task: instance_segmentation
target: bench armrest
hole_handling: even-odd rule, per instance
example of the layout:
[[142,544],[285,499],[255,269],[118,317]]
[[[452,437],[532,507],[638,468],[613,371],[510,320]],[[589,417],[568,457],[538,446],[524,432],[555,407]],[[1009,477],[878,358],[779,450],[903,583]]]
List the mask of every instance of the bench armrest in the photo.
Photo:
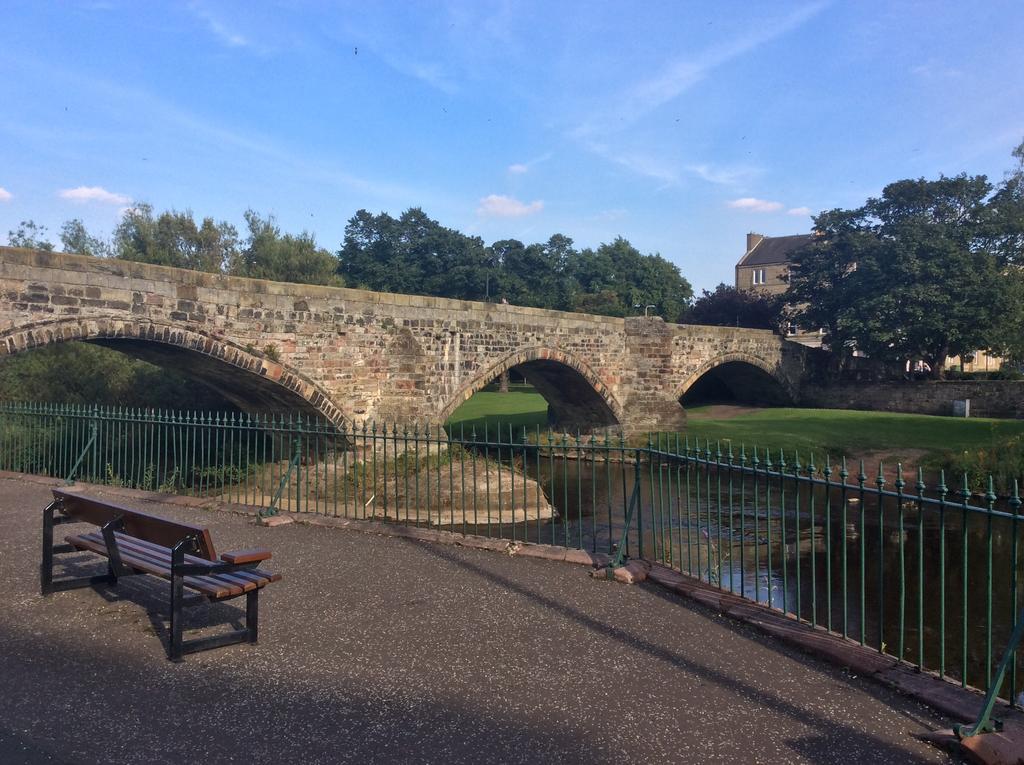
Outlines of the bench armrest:
[[271,558],[272,554],[269,550],[263,549],[251,549],[245,550],[222,553],[220,557],[222,561],[232,564],[239,564],[256,562],[266,560]]

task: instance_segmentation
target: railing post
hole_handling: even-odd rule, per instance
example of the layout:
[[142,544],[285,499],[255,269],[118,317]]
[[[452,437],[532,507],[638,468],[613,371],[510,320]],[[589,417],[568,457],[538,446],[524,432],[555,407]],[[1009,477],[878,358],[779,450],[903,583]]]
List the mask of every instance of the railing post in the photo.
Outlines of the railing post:
[[[260,517],[268,517],[277,515],[279,511],[277,505],[290,481],[292,474],[297,468],[301,459],[301,436],[296,436],[293,440],[293,455],[290,461],[288,470],[281,480],[275,494],[269,507],[260,512]],[[298,501],[300,497],[300,482],[296,486],[296,507],[298,507]]]
[[94,417],[90,424],[90,437],[85,446],[80,453],[65,479],[65,485],[71,485],[74,483],[78,470],[87,455],[91,451],[95,453],[94,447],[97,437],[97,422]]
[[1002,722],[990,716],[993,709],[1007,670],[1013,659],[1018,646],[1024,636],[1024,611],[1021,611],[1009,640],[995,677],[988,689],[979,716],[973,725],[955,725],[953,729],[957,737],[962,739],[984,733],[995,732],[1002,729]]
[[641,497],[641,486],[639,465],[637,465],[633,489],[628,504],[621,537],[614,556],[608,567],[607,574],[609,579],[614,579],[614,570],[623,566],[626,555],[629,531],[633,515],[639,505]]

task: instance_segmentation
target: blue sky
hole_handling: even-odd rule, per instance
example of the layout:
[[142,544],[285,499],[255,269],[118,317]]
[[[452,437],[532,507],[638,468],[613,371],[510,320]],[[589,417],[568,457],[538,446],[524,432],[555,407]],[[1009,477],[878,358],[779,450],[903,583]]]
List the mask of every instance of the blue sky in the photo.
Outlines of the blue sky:
[[2,1],[0,11],[0,240],[25,217],[47,225],[54,237],[62,221],[80,216],[95,233],[109,234],[125,205],[140,201],[240,223],[246,207],[275,214],[285,230],[309,229],[328,249],[338,249],[347,219],[359,208],[396,213],[417,205],[442,223],[491,241],[510,237],[537,242],[561,232],[586,247],[623,235],[644,252],[661,252],[699,289],[730,281],[749,230],[778,235],[809,231],[812,212],[858,205],[893,179],[969,171],[999,179],[1011,164],[1010,151],[1024,136],[1024,10],[1019,2],[680,2],[609,3],[509,2],[134,2],[111,0],[51,3]]

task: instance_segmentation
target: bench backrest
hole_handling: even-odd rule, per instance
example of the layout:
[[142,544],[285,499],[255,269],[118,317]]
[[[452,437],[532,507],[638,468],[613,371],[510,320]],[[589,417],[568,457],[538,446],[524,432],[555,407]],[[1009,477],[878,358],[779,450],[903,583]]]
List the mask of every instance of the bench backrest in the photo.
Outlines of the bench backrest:
[[131,509],[118,504],[60,489],[52,489],[53,496],[58,502],[62,513],[79,521],[101,526],[118,517],[124,522],[122,533],[165,547],[173,547],[185,537],[192,535],[198,540],[199,549],[196,555],[211,560],[217,560],[209,530],[199,526],[173,521]]

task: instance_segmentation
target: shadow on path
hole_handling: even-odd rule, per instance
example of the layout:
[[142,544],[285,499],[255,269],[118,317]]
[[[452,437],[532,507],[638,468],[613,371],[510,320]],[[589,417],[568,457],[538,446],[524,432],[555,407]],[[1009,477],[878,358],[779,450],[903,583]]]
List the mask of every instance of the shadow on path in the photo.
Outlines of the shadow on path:
[[[785,741],[793,750],[812,761],[831,761],[839,752],[845,762],[883,762],[924,763],[929,761],[872,734],[868,725],[861,727],[842,720],[825,716],[740,680],[733,676],[653,642],[629,630],[600,621],[571,606],[535,592],[515,581],[451,554],[443,547],[410,540],[401,540],[408,545],[414,545],[449,564],[515,593],[554,613],[604,637],[646,654],[673,667],[693,674],[727,692],[726,701],[765,706],[817,731],[817,735]],[[705,645],[694,649],[714,652],[714,647]],[[594,586],[620,586],[595,580]],[[773,735],[769,729],[765,736]]]

